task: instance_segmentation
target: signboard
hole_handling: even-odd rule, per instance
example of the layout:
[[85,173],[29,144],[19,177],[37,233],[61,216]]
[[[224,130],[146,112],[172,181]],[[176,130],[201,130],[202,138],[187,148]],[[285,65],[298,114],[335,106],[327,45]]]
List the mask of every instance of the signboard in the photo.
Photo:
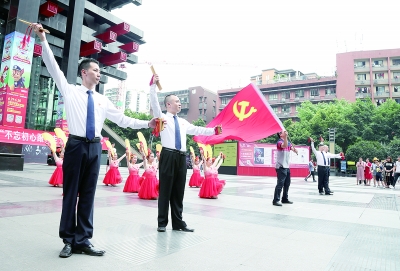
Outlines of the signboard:
[[347,164],[346,160],[341,160],[340,163],[340,168],[341,172],[346,172],[347,168]]
[[[238,166],[251,167],[275,167],[276,162],[277,150],[276,144],[254,143],[238,142],[239,148],[239,162]],[[309,160],[310,154],[310,148],[307,146],[295,146],[298,151],[298,156],[294,152],[290,152],[290,168],[307,168]]]
[[237,143],[235,142],[231,142],[233,143],[226,143],[218,144],[214,145],[214,156],[216,156],[220,154],[221,151],[226,157],[222,165],[223,166],[231,166],[236,167],[237,165]]
[[24,127],[25,123],[27,100],[30,81],[32,60],[34,47],[34,38],[29,38],[24,34],[17,32],[13,32],[5,36],[3,51],[3,56],[0,69],[0,125],[14,127]]

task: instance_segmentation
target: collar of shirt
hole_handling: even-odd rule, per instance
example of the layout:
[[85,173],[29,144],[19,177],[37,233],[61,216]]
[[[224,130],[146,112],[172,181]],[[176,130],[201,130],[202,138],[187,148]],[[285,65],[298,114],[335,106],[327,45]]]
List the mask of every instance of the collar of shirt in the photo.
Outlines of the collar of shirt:
[[[176,149],[175,146],[175,126],[174,115],[169,112],[168,112],[164,114],[165,120],[166,118],[167,123],[164,127],[164,129],[161,133],[161,140],[162,146],[168,148],[172,149]],[[186,151],[186,138],[187,122],[183,119],[178,116],[177,115],[177,119],[179,124],[181,139],[181,148],[180,150],[184,152]]]

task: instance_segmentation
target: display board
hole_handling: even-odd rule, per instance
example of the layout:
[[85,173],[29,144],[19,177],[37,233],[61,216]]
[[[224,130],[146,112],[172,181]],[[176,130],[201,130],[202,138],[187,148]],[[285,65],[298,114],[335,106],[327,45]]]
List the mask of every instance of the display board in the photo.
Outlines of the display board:
[[223,166],[237,167],[237,142],[229,142],[231,143],[226,143],[218,144],[214,145],[214,156],[218,156],[221,151],[225,156],[226,157],[222,165]]

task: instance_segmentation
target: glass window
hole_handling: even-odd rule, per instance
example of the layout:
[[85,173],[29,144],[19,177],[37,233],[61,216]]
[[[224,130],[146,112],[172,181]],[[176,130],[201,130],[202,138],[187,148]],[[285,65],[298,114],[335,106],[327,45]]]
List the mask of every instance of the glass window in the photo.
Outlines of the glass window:
[[282,99],[290,99],[290,91],[286,91],[282,93]]
[[273,111],[276,113],[278,113],[278,107],[274,106],[276,107],[272,107]]
[[376,79],[384,79],[384,73],[376,73],[374,74],[375,78]]
[[287,113],[291,112],[290,111],[290,105],[282,105],[282,109],[281,107],[282,111],[282,112]]
[[328,88],[326,89],[325,90],[325,94],[328,95],[335,94],[336,92],[336,88]]
[[373,67],[383,67],[383,60],[374,60],[372,64]]
[[269,100],[277,100],[278,99],[278,95],[276,94],[269,94]]
[[319,96],[319,89],[317,88],[313,89],[311,89],[310,92],[310,96]]
[[392,61],[393,65],[400,65],[400,59],[393,59]]
[[304,90],[296,90],[295,95],[296,98],[299,98],[304,97]]
[[357,74],[357,80],[366,80],[366,74]]

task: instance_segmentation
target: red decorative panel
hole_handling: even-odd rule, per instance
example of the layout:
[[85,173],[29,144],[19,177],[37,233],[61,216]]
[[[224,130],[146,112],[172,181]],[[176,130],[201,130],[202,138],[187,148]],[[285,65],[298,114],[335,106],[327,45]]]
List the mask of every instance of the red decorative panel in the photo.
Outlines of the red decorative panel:
[[102,48],[102,43],[98,41],[94,40],[94,41],[87,43],[83,45],[81,45],[80,52],[80,56],[86,56],[97,53],[101,52]]
[[132,43],[128,43],[120,46],[118,47],[122,49],[128,53],[133,53],[138,51],[139,49],[139,44],[135,42],[130,42]]
[[42,46],[38,44],[34,44],[34,49],[33,53],[34,57],[41,56],[42,54]]
[[106,66],[108,66],[124,62],[126,62],[127,58],[127,54],[124,52],[117,52],[117,53],[106,55],[102,57],[99,58],[98,61]]
[[107,31],[101,34],[96,35],[95,37],[101,40],[105,43],[111,43],[116,41],[117,37],[117,33],[116,33],[112,31]]
[[[275,168],[269,167],[248,167],[238,166],[237,169],[237,175],[254,176],[276,176],[276,172]],[[299,177],[303,178],[309,174],[309,172],[307,168],[292,168],[290,169],[291,177]]]
[[58,8],[57,4],[53,3],[49,1],[40,6],[39,13],[44,16],[46,17],[50,17],[55,16],[58,12]]
[[108,31],[112,31],[116,33],[117,33],[118,36],[123,35],[129,32],[130,30],[130,25],[127,23],[123,22],[123,23],[118,24],[111,27],[106,30]]

